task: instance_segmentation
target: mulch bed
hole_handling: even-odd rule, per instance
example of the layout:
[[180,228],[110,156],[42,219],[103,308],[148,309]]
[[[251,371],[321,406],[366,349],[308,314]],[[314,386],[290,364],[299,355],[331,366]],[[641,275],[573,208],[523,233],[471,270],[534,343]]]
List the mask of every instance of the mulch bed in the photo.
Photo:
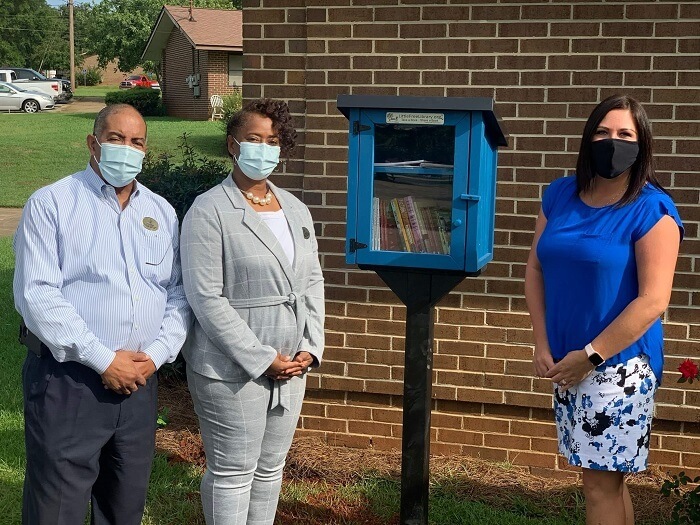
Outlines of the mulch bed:
[[[349,523],[372,525],[391,525],[399,521],[380,519],[372,516],[365,501],[347,501],[337,494],[333,486],[340,487],[368,477],[400,479],[401,451],[383,451],[330,446],[316,438],[301,438],[294,441],[288,457],[285,472],[285,481],[324,481],[329,488],[309,497],[304,504],[295,503],[293,509],[281,502],[276,523],[283,525]],[[535,508],[550,509],[552,500],[564,502],[561,510],[574,509],[583,498],[580,487],[568,480],[541,477],[530,474],[526,467],[507,466],[466,456],[437,456],[431,458],[431,483],[436,488],[444,488],[465,498],[502,508],[511,508],[518,502],[526,501]],[[157,431],[157,449],[168,456],[171,462],[185,462],[204,468],[205,458],[191,399],[185,382],[177,380],[162,380],[159,390],[159,404],[168,408],[170,423]],[[652,468],[646,472],[628,477],[628,483],[637,516],[644,516],[647,521],[658,515],[658,523],[664,522],[661,516],[668,516],[675,499],[661,497],[659,489],[666,475],[658,469]]]

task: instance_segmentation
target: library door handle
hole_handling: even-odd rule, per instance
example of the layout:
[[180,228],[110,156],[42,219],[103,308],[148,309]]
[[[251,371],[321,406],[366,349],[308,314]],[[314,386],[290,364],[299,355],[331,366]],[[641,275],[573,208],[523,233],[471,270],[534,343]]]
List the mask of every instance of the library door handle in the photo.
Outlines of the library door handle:
[[462,221],[461,219],[457,219],[452,222],[453,229],[454,228],[456,228],[462,225]]

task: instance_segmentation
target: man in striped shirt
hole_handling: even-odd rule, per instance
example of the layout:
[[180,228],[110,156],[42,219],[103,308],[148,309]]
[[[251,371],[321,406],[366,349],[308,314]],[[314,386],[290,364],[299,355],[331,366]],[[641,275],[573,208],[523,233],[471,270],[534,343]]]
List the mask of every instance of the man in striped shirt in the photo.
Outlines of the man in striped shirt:
[[91,159],[85,169],[35,192],[26,204],[14,241],[16,264],[14,280],[15,306],[24,319],[28,352],[22,372],[23,379],[27,462],[23,499],[23,523],[28,525],[83,524],[89,500],[94,524],[133,525],[141,524],[154,448],[157,413],[157,368],[174,360],[184,341],[192,316],[182,288],[177,217],[171,205],[136,181],[146,149],[146,123],[131,105],[111,105],[99,112],[87,141]]

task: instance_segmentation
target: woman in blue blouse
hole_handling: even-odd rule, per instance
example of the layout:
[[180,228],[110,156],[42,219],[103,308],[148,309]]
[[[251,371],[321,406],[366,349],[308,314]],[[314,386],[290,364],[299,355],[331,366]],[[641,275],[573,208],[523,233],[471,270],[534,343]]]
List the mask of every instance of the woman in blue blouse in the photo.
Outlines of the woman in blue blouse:
[[651,127],[645,112],[639,103],[629,96],[613,96],[601,102],[593,111],[584,127],[575,176],[557,179],[545,190],[526,271],[525,291],[535,339],[534,374],[550,379],[554,385],[554,405],[560,451],[571,465],[582,467],[588,524],[633,525],[634,521],[632,505],[623,474],[646,469],[654,395],[660,383],[663,365],[663,338],[660,317],[668,306],[683,227],[673,201],[657,180],[653,167]]

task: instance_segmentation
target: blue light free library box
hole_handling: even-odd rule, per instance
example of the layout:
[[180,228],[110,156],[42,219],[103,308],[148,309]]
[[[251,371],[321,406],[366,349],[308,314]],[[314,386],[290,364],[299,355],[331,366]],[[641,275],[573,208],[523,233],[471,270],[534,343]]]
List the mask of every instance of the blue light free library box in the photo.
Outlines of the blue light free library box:
[[338,95],[337,108],[349,119],[349,137],[346,262],[364,267],[389,267],[453,271],[476,275],[493,257],[497,148],[508,145],[492,99],[484,98]]

